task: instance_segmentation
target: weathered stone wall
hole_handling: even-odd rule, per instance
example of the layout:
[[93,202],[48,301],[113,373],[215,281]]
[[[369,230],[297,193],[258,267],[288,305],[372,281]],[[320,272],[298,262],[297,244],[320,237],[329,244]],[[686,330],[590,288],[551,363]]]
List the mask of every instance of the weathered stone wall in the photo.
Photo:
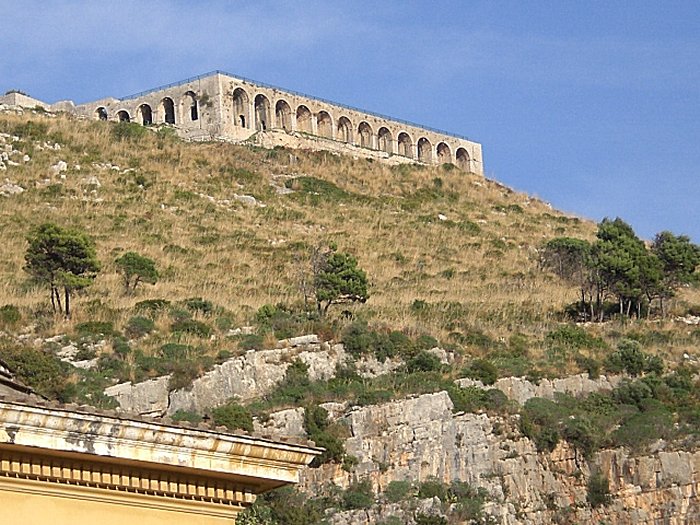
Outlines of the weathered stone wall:
[[[196,140],[217,138],[238,141],[251,140],[266,146],[285,145],[295,147],[311,147],[400,162],[423,162],[429,164],[453,163],[468,172],[483,174],[481,145],[461,137],[281,89],[258,84],[223,73],[217,72],[121,99],[108,98],[77,106],[75,111],[84,116],[97,119],[134,121],[143,124],[172,124],[183,137]],[[268,133],[275,130],[283,133]]]

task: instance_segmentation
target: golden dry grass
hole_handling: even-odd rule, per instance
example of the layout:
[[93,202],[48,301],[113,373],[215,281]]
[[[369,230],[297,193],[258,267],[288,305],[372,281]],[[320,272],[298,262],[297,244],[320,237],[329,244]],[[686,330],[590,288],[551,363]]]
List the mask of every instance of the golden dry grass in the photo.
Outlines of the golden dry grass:
[[[355,255],[371,280],[371,299],[354,310],[372,321],[414,333],[426,332],[444,340],[450,332],[473,328],[500,339],[517,332],[540,334],[550,328],[564,305],[575,300],[576,293],[537,268],[537,248],[548,238],[565,235],[592,238],[596,225],[552,210],[547,204],[482,177],[443,167],[397,166],[323,153],[260,149],[221,143],[186,143],[150,132],[138,140],[116,140],[112,124],[38,115],[0,115],[0,131],[18,134],[29,121],[48,126],[45,134],[22,136],[14,146],[33,157],[29,164],[10,167],[4,176],[27,189],[23,194],[0,199],[0,291],[3,303],[12,303],[30,312],[47,306],[48,292],[31,286],[22,269],[28,231],[44,221],[82,228],[95,238],[103,269],[93,285],[76,301],[73,319],[60,327],[67,329],[74,323],[109,315],[117,324],[125,322],[135,301],[160,297],[174,301],[198,295],[232,312],[239,323],[245,323],[263,303],[301,303],[298,282],[299,267],[307,261],[310,246],[333,240],[341,250]],[[113,262],[118,255],[130,249],[155,259],[162,277],[156,286],[144,286],[134,295],[124,296]],[[303,176],[333,183],[339,190],[278,194],[272,184]],[[65,180],[48,172],[59,159],[68,163]],[[249,206],[236,200],[235,195],[252,195],[266,207]],[[48,138],[62,146],[60,150],[36,148]],[[412,306],[416,300],[426,302],[430,308],[420,313]],[[84,307],[97,299],[104,306],[100,309]],[[88,184],[91,176],[99,178],[100,187]],[[119,169],[99,167],[110,162]]]

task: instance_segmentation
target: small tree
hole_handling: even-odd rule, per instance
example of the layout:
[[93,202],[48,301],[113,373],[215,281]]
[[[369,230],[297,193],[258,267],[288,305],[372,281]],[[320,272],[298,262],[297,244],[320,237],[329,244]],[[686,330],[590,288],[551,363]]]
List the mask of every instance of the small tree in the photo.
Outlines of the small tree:
[[334,247],[324,254],[322,260],[317,261],[317,269],[314,274],[314,286],[318,312],[324,315],[332,304],[348,302],[365,302],[369,297],[367,289],[367,277],[365,272],[357,266],[357,260],[349,254],[335,251]]
[[150,284],[155,284],[159,276],[153,260],[147,257],[138,254],[134,252],[127,252],[115,260],[118,270],[122,275],[126,293],[135,290],[138,284],[142,282]]
[[[87,287],[91,284],[100,268],[100,264],[97,258],[94,242],[86,233],[76,230],[62,228],[52,223],[44,223],[30,233],[27,238],[29,246],[25,255],[25,265],[24,269],[38,281],[48,285],[51,292],[51,302],[54,310],[63,310],[67,319],[70,317],[70,300],[71,292]],[[64,293],[64,306],[61,305],[61,287]]]

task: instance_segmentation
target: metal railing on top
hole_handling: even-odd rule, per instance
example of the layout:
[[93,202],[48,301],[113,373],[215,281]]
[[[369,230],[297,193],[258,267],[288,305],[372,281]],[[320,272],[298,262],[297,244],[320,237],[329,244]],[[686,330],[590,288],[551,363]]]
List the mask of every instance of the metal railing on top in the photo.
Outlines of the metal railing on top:
[[465,140],[472,141],[466,136],[423,125],[371,111],[336,102],[330,100],[277,86],[236,75],[220,70],[214,70],[212,71],[183,80],[160,86],[127,96],[119,98],[120,101],[125,101],[137,98],[166,89],[183,85],[206,78],[218,74],[229,76],[247,83],[266,88],[280,91],[294,96],[298,96],[357,112],[366,114],[375,117],[399,123],[432,132]]

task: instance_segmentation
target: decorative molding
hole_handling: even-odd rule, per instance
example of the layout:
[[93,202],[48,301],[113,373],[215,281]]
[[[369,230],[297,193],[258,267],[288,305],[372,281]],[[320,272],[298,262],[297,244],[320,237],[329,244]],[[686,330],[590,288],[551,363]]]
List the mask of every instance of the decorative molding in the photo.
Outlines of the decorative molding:
[[[104,463],[40,454],[32,452],[0,449],[0,478],[9,478],[40,481],[58,485],[69,485],[73,487],[87,487],[107,491],[156,496],[160,499],[185,500],[233,507],[240,509],[253,503],[256,497],[249,489],[231,481],[167,471],[161,471],[129,465]],[[50,492],[62,493],[66,490],[58,487]]]

